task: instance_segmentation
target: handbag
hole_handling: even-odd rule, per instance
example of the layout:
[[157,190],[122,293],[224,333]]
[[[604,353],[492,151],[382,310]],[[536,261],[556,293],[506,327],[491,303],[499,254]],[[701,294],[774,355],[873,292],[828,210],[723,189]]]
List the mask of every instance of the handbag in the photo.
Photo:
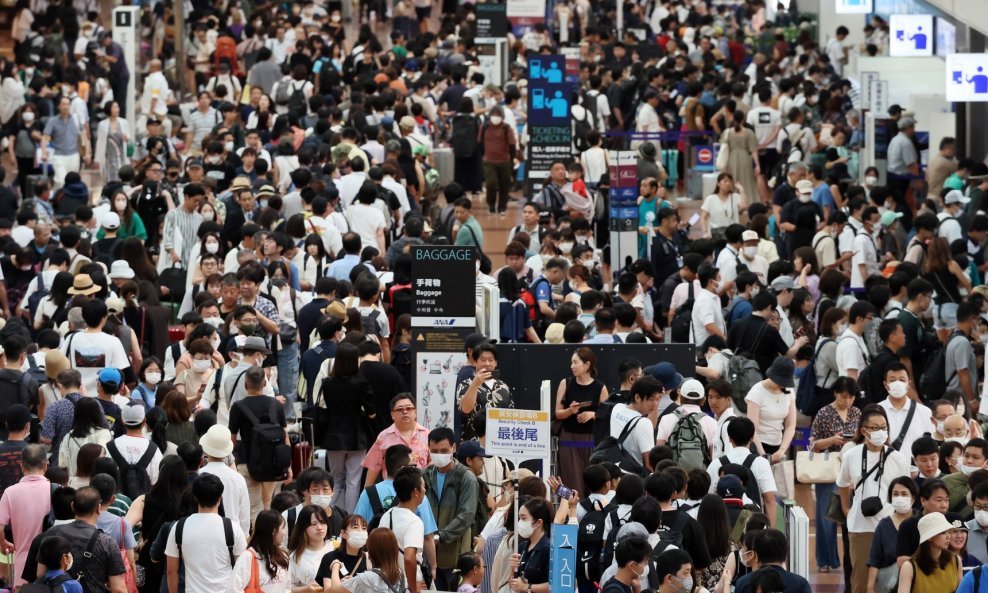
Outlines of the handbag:
[[828,505],[826,516],[832,521],[841,525],[846,525],[847,518],[845,513],[844,513],[840,498],[839,491],[835,490]]
[[783,500],[790,500],[795,498],[795,477],[794,462],[791,460],[783,460],[771,466],[773,475],[776,485],[776,491],[779,497]]
[[724,141],[720,143],[715,163],[715,168],[719,171],[726,171],[729,165],[730,151],[729,145],[726,141],[730,133],[728,129],[724,136]]
[[797,451],[795,466],[797,482],[808,484],[826,484],[835,483],[840,467],[840,460],[838,454],[827,451],[822,453],[811,451]]
[[244,589],[244,593],[262,593],[262,590],[259,584],[259,566],[258,559],[255,552],[249,549],[248,551],[251,556],[251,575],[250,580],[246,588]]
[[878,569],[875,590],[876,593],[893,593],[896,591],[899,579],[899,567],[897,563],[893,563],[892,565]]
[[159,276],[159,285],[169,289],[168,299],[174,302],[180,302],[184,297],[186,286],[187,271],[178,263],[174,263],[171,267],[164,269]]

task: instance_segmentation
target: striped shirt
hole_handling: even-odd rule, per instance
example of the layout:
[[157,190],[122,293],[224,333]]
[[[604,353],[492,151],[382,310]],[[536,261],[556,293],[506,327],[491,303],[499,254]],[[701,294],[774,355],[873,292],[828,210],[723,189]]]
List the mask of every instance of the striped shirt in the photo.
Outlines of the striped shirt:
[[202,141],[212,130],[215,126],[221,122],[221,118],[218,111],[210,107],[204,112],[198,109],[193,110],[185,119],[185,123],[192,129],[193,133],[192,147],[197,150],[201,146]]
[[202,216],[197,212],[189,213],[183,208],[176,208],[168,212],[165,217],[163,236],[163,249],[167,251],[175,247],[175,232],[181,233],[181,243],[180,260],[184,267],[188,268],[190,264],[189,259],[193,244],[198,240],[197,233],[199,227],[203,221]]

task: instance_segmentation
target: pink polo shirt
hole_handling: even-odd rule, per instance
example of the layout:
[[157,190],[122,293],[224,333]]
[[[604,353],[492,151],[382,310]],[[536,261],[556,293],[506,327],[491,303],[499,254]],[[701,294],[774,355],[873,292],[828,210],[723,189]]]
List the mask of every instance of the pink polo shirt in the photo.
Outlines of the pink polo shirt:
[[380,434],[365,456],[362,466],[371,470],[384,471],[384,455],[387,449],[393,445],[402,444],[407,446],[412,450],[411,457],[412,462],[421,468],[425,468],[429,463],[428,430],[422,426],[417,424],[414,432],[409,442],[404,439],[394,424],[380,433]]
[[15,586],[19,587],[27,582],[21,578],[32,541],[41,533],[44,518],[51,511],[51,483],[44,476],[26,475],[16,484],[7,488],[0,499],[0,525],[10,525],[13,533],[13,543],[15,550]]

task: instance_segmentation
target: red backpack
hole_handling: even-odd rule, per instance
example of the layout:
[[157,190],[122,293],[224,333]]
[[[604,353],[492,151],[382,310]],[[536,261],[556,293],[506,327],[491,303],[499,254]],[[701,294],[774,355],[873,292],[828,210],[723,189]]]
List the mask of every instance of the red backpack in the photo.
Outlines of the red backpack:
[[226,60],[230,65],[230,72],[232,76],[240,76],[238,56],[237,55],[237,45],[235,40],[229,36],[222,36],[217,38],[214,54],[214,73],[219,73],[219,65],[221,61]]
[[394,335],[396,319],[403,314],[411,314],[412,304],[414,297],[413,287],[410,282],[405,284],[395,284],[390,287],[387,294],[388,314],[388,318],[390,326],[391,335]]

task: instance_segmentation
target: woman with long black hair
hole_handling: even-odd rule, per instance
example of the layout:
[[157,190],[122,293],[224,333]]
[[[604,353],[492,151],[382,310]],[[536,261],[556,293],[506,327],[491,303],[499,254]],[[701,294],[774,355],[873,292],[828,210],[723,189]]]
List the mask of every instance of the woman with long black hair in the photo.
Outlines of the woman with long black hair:
[[359,348],[352,344],[341,342],[338,346],[330,380],[324,383],[317,405],[332,411],[323,434],[322,445],[327,451],[327,462],[334,481],[335,488],[333,504],[353,513],[359,495],[363,469],[361,463],[373,440],[368,433],[369,423],[376,415],[376,406],[373,393],[368,383],[359,373]]
[[[249,542],[247,551],[237,559],[228,589],[228,593],[239,593],[245,590],[249,585],[266,593],[285,593],[289,588],[288,554],[280,546],[280,542],[284,541],[287,527],[284,518],[275,510],[264,510],[259,513],[255,521],[253,534]],[[251,579],[256,567],[257,581]]]
[[[182,517],[181,506],[182,496],[190,484],[185,464],[182,459],[175,455],[168,455],[162,460],[157,480],[148,493],[135,499],[128,513],[127,517],[131,524],[140,526],[141,538],[143,542],[154,542],[165,525]],[[151,545],[145,544],[138,553],[138,564],[146,568],[145,586],[141,588],[141,593],[159,593],[161,581],[164,574],[164,564],[151,561]]]

